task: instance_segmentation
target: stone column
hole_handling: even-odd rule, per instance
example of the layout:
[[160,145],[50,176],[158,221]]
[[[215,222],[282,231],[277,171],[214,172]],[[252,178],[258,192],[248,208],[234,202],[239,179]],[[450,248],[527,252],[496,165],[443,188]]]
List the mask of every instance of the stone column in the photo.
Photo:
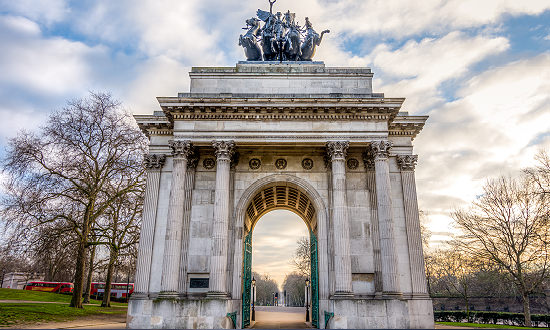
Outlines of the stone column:
[[374,258],[374,278],[375,294],[382,294],[382,270],[381,261],[380,244],[379,225],[377,205],[376,190],[375,161],[371,152],[369,151],[363,154],[363,159],[367,173],[366,178],[367,188],[369,192],[369,202],[371,219],[372,233],[372,241]]
[[166,155],[149,154],[144,156],[144,160],[147,171],[145,196],[144,201],[141,230],[139,242],[138,255],[136,268],[135,285],[135,292],[132,298],[147,297],[149,290],[149,283],[154,234],[158,202],[158,197],[161,169],[165,162]]
[[172,148],[173,162],[172,179],[169,204],[163,263],[163,269],[161,285],[161,295],[166,296],[177,296],[180,268],[183,222],[185,197],[185,182],[188,162],[188,158],[193,152],[193,148],[190,141],[185,141],[171,140],[168,145]]
[[332,220],[333,226],[335,270],[335,295],[340,296],[353,296],[352,286],[351,265],[348,211],[346,197],[346,170],[345,159],[349,145],[348,141],[330,141],[326,144],[328,155],[332,165]]
[[232,154],[234,153],[235,145],[233,141],[213,141],[212,144],[215,149],[216,159],[217,157],[215,194],[214,215],[210,269],[210,287],[208,295],[212,297],[227,297],[227,291],[226,284],[228,236],[230,184],[230,166]]
[[179,275],[179,288],[178,290],[179,294],[183,294],[187,293],[187,285],[186,278],[187,280],[188,260],[189,234],[191,217],[192,195],[194,185],[196,168],[199,159],[199,155],[197,149],[193,154],[188,157],[187,168],[185,182],[184,212],[182,229],[181,248],[181,255]]
[[391,199],[391,190],[388,159],[392,143],[388,141],[373,141],[370,146],[375,162],[375,174],[377,202],[379,226],[380,244],[382,267],[382,273],[383,295],[389,297],[395,297],[397,298],[401,296],[397,267],[398,260],[395,242],[392,206]]
[[411,275],[412,289],[413,295],[427,297],[428,295],[421,236],[419,214],[416,189],[414,170],[418,157],[417,155],[398,155],[397,160],[401,173],[404,201],[405,217],[409,255]]

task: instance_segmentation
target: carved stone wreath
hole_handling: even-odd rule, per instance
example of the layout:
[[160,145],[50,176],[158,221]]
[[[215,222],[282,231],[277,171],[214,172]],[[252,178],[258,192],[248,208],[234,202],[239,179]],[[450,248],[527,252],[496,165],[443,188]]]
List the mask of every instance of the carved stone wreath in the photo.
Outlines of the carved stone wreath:
[[275,161],[275,164],[276,168],[281,170],[286,168],[287,164],[287,163],[286,159],[280,158]]
[[348,168],[353,170],[358,168],[359,162],[358,160],[354,158],[351,158],[347,160],[347,164]]
[[203,161],[203,166],[204,168],[209,170],[214,168],[215,166],[215,160],[212,158],[205,158]]
[[312,169],[313,165],[313,160],[309,158],[304,158],[306,159],[303,159],[301,164],[304,169],[308,170]]
[[256,158],[252,158],[251,160],[250,158],[249,165],[250,169],[255,170],[260,168],[261,164],[261,160]]

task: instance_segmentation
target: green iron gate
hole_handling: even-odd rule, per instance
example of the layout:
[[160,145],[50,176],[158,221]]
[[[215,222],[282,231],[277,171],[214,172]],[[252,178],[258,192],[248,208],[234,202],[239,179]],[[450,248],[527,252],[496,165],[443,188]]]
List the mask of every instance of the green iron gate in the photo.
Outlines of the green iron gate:
[[314,328],[319,328],[319,323],[318,319],[319,311],[319,303],[318,280],[318,262],[317,243],[317,239],[313,231],[310,231],[310,247],[311,269],[311,323]]
[[252,262],[252,229],[245,238],[244,243],[244,252],[243,275],[243,284],[242,307],[242,329],[250,325],[251,317],[250,319],[251,298],[252,270],[251,266]]

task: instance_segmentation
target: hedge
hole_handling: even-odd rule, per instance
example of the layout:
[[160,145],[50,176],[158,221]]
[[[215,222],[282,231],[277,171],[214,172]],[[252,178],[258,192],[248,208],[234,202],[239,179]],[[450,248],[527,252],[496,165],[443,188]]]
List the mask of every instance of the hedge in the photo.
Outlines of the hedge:
[[[469,319],[466,311],[434,311],[434,318],[436,322],[468,322],[484,324],[499,324],[519,326],[524,326],[524,317],[523,313],[500,312],[486,311],[470,311],[470,315]],[[531,314],[532,325],[536,327],[543,326],[548,327],[550,320],[550,315],[546,314]]]

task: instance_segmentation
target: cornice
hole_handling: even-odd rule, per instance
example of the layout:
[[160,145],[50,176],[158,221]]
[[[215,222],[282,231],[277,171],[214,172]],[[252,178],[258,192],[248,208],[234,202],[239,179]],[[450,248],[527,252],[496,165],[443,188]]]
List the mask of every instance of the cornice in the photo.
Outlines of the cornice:
[[173,120],[169,120],[166,116],[162,115],[134,115],[134,119],[135,119],[139,127],[145,135],[149,137],[152,135],[169,135],[173,134]]
[[418,135],[423,128],[429,116],[418,116],[398,115],[389,123],[388,128],[389,132],[387,133],[391,136],[405,136],[409,137],[413,139]]

